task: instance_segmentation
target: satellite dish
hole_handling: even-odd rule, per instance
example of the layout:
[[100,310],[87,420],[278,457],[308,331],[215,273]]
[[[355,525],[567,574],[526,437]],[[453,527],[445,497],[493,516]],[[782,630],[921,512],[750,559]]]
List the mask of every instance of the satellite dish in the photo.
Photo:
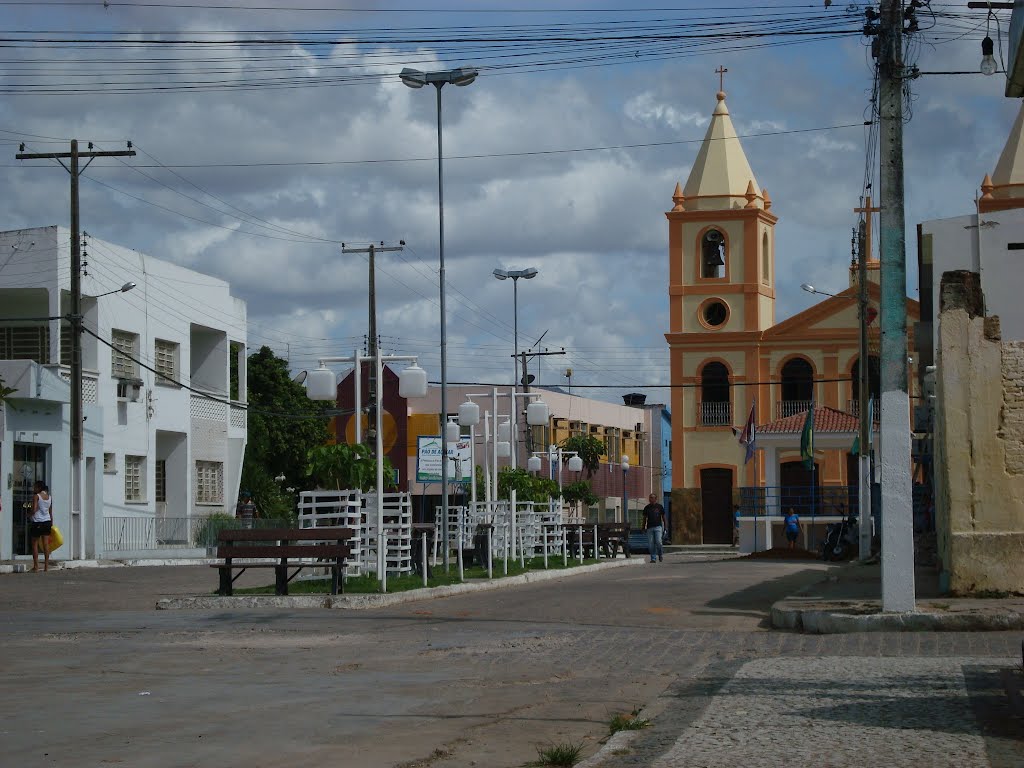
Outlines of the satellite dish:
[[534,374],[528,374],[522,378],[521,383],[525,386],[532,384],[536,378]]
[[293,377],[292,382],[298,384],[304,384],[308,372],[305,370],[301,370],[297,375]]

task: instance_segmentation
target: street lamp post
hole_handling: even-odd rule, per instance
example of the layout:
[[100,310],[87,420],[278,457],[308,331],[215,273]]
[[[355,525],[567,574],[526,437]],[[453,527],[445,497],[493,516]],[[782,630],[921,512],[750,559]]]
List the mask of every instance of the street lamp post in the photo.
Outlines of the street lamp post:
[[512,279],[514,291],[514,381],[514,385],[517,389],[520,380],[519,373],[518,344],[518,322],[517,299],[517,285],[520,278],[529,280],[534,278],[538,273],[538,269],[530,267],[518,270],[508,270],[497,268],[493,270],[493,274],[496,279],[503,280]]
[[[859,558],[863,560],[870,556],[871,540],[871,507],[870,432],[872,425],[869,420],[868,407],[870,380],[870,365],[868,345],[867,318],[868,301],[866,260],[863,247],[860,251],[858,267],[858,295],[859,343],[858,384],[858,420],[859,424],[858,443],[858,496]],[[834,297],[837,295],[815,289],[812,285],[805,283],[800,287],[807,292]]]
[[[401,81],[410,88],[418,89],[428,84],[435,85],[437,101],[438,185],[439,237],[440,348],[441,398],[441,426],[443,430],[447,417],[447,380],[445,282],[444,236],[443,173],[442,113],[441,89],[447,83],[462,87],[467,86],[475,80],[478,74],[477,70],[472,68],[460,68],[426,73],[410,68],[404,68],[400,74]],[[447,445],[445,445],[445,458],[442,462],[441,474],[442,536],[445,543],[443,550],[443,562],[446,573],[449,569],[448,534],[448,484]]]
[[[82,318],[81,305],[82,294],[79,288],[73,295],[71,316],[72,351],[70,363],[71,415],[70,433],[71,475],[69,484],[70,494],[70,505],[69,510],[72,520],[76,514],[81,515],[83,535],[76,541],[72,540],[72,558],[76,548],[80,557],[85,557],[84,538],[85,521],[84,512],[86,506],[84,496],[85,483],[82,445],[84,402],[81,339]],[[136,282],[127,281],[119,288],[90,297],[96,299],[118,293],[125,293],[136,288]],[[72,525],[72,531],[78,530]]]
[[628,455],[623,454],[621,457],[620,465],[622,469],[623,477],[622,491],[623,509],[623,519],[621,522],[628,522],[628,515],[627,482],[627,476],[630,465]]

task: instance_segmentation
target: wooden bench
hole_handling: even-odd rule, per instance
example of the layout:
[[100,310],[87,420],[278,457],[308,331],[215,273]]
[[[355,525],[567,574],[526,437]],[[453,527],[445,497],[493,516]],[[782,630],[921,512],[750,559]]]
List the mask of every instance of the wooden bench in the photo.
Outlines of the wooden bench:
[[628,559],[631,555],[629,539],[631,532],[631,527],[629,523],[621,523],[607,522],[598,524],[598,533],[599,545],[606,558],[615,558],[620,548],[623,552]]
[[597,534],[597,545],[604,558],[616,558],[620,548],[627,558],[631,555],[629,542],[630,530],[630,523],[568,523],[564,525],[567,532],[566,542],[571,556],[578,557],[581,540],[584,556],[596,557],[594,545],[594,530],[596,524]]
[[[233,583],[246,570],[252,568],[273,568],[275,572],[275,594],[287,595],[289,582],[306,567],[326,567],[331,569],[331,594],[339,594],[339,581],[343,592],[342,574],[352,550],[349,541],[357,535],[351,528],[332,527],[300,529],[239,529],[221,530],[218,535],[218,558],[223,558],[223,563],[215,563],[210,566],[219,570],[219,595],[233,595]],[[290,558],[303,559],[317,559],[317,563],[289,563]],[[271,558],[278,562],[251,562],[258,558]],[[289,575],[289,568],[296,569]],[[232,571],[239,571],[233,578]],[[238,559],[246,560],[239,564]]]

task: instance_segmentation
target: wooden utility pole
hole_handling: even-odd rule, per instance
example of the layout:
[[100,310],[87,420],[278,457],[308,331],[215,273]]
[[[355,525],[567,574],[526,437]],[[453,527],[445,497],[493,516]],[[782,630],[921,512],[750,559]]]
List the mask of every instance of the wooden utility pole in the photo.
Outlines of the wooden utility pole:
[[[529,357],[538,357],[558,355],[566,355],[565,349],[557,351],[539,351],[535,352],[527,350],[520,353],[521,359],[522,381],[523,389],[524,393],[529,393],[530,389],[530,381],[527,369],[527,362]],[[528,423],[524,418],[526,438],[526,447],[528,454],[532,455],[533,447],[532,431]],[[514,407],[518,410],[517,403]]]
[[[70,197],[71,257],[70,283],[71,305],[68,317],[71,346],[70,375],[70,453],[71,468],[69,512],[73,515],[82,512],[82,478],[81,474],[83,409],[81,336],[82,329],[81,294],[81,247],[79,193],[79,177],[96,157],[116,157],[135,156],[130,140],[127,144],[128,149],[121,151],[95,151],[90,141],[87,151],[81,153],[76,139],[70,141],[70,151],[55,153],[25,153],[23,143],[16,158],[20,160],[39,159],[55,159],[69,172],[71,183]],[[79,166],[82,158],[89,159],[84,166]],[[81,553],[81,543],[76,543]]]
[[[379,245],[371,244],[364,248],[349,248],[342,242],[342,253],[368,253],[368,308],[368,331],[367,356],[375,358],[378,346],[376,302],[375,267],[375,253],[380,252],[401,252],[405,246],[402,240],[399,246],[385,246],[382,240]],[[368,428],[365,436],[369,445],[374,445],[373,436],[375,429],[375,407],[377,386],[375,368],[373,367],[369,376],[368,402],[369,402]],[[357,364],[354,376],[361,376],[361,368]],[[361,422],[362,413],[356,413],[355,418]],[[357,428],[356,434],[360,433]]]
[[881,327],[881,484],[883,503],[882,513],[882,608],[888,612],[906,612],[915,610],[915,593],[912,509],[910,408],[907,369],[906,287],[903,144],[903,104],[906,73],[903,61],[903,3],[896,0],[881,0],[878,44],[880,141]]
[[859,337],[858,404],[859,436],[858,441],[858,470],[859,559],[865,560],[871,556],[871,502],[872,480],[870,469],[870,450],[873,415],[869,414],[870,360],[868,341],[868,294],[867,285],[868,279],[867,262],[870,245],[870,197],[867,206],[868,212],[866,221],[862,219],[859,223],[856,235],[858,258],[858,303]]

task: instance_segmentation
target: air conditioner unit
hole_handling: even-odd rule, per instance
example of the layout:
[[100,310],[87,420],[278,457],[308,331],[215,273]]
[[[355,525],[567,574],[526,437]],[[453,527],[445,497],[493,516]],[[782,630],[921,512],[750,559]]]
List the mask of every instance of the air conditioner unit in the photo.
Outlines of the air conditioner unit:
[[117,400],[121,402],[140,402],[143,380],[135,378],[119,378],[117,381]]

